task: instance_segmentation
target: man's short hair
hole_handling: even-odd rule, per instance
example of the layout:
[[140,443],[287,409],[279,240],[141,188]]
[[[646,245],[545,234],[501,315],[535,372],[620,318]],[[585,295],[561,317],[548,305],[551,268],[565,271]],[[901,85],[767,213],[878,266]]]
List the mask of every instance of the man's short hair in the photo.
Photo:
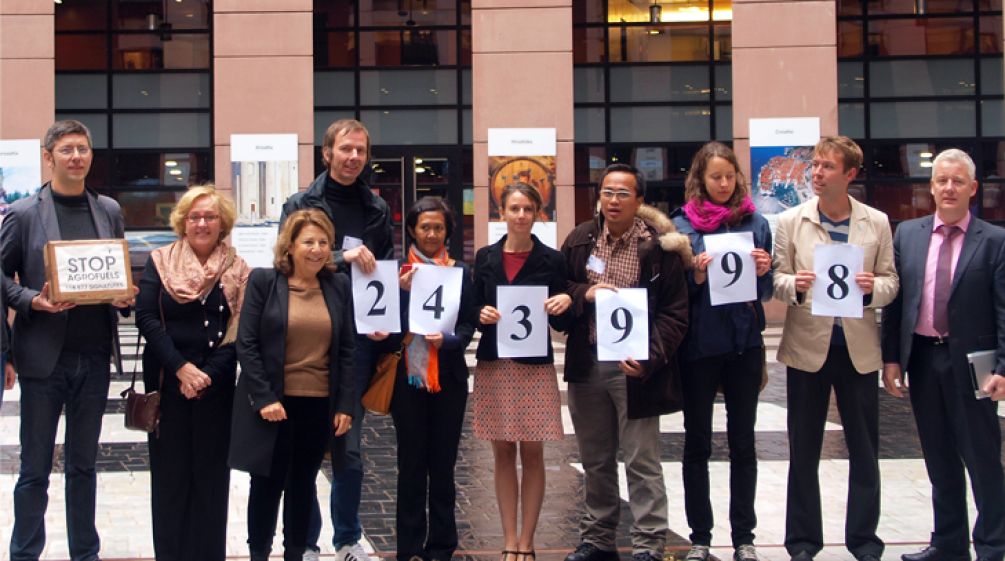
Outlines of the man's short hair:
[[814,156],[823,153],[839,153],[842,157],[845,172],[851,169],[859,169],[862,165],[864,157],[861,148],[852,140],[846,136],[831,136],[821,138],[816,145],[813,152]]
[[634,166],[624,163],[614,163],[605,168],[598,184],[598,191],[603,184],[604,179],[610,174],[615,172],[626,173],[634,175],[636,182],[636,197],[645,197],[646,188],[645,179],[639,170]]
[[60,120],[52,124],[46,132],[43,143],[45,150],[51,152],[55,146],[56,142],[64,136],[74,134],[84,135],[87,138],[88,146],[93,148],[92,136],[88,128],[82,122],[75,120]]
[[323,138],[322,148],[332,150],[337,137],[341,134],[350,132],[361,131],[366,135],[367,151],[367,155],[368,161],[370,156],[370,135],[366,127],[360,121],[353,119],[341,119],[334,122],[327,128]]
[[972,158],[963,150],[956,148],[950,148],[941,152],[934,158],[932,168],[932,177],[934,177],[936,166],[942,161],[963,163],[967,169],[971,181],[976,180],[976,167]]

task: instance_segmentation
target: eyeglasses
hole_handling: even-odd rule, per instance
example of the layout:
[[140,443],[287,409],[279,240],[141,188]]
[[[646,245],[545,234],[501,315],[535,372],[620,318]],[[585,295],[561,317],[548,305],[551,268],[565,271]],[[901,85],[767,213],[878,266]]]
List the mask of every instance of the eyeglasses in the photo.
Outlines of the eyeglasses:
[[205,220],[207,224],[214,223],[220,219],[220,215],[215,214],[197,215],[190,214],[186,218],[187,222],[191,224],[197,224],[204,220]]
[[72,157],[76,151],[80,156],[85,157],[91,152],[90,148],[86,146],[64,146],[55,151],[60,155],[66,157]]
[[630,191],[622,190],[617,191],[608,189],[604,189],[600,191],[600,196],[602,199],[609,200],[616,198],[620,201],[625,201],[633,197],[635,197],[635,193]]

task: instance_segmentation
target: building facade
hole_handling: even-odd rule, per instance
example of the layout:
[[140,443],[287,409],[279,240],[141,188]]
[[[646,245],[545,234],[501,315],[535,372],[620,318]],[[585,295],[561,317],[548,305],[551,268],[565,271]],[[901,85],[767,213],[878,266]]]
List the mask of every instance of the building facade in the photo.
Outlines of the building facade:
[[649,180],[648,200],[670,211],[682,202],[684,178],[692,155],[702,143],[713,139],[732,144],[749,170],[749,118],[819,117],[822,134],[848,134],[863,146],[866,162],[852,194],[888,213],[895,222],[933,211],[926,180],[932,154],[954,145],[974,156],[981,185],[975,212],[992,222],[1005,222],[1005,119],[1004,115],[1002,0],[109,0],[3,0],[0,4],[0,139],[39,138],[54,118],[78,118],[92,129],[96,148],[90,185],[120,200],[130,231],[167,229],[167,212],[189,183],[211,181],[229,190],[231,134],[296,133],[300,186],[323,170],[319,142],[327,125],[338,117],[357,117],[369,127],[374,145],[372,182],[391,205],[399,227],[403,210],[422,194],[444,195],[463,213],[463,228],[451,248],[465,257],[486,241],[489,204],[487,130],[499,127],[554,127],[557,141],[555,180],[559,237],[593,213],[597,175],[609,162],[624,161],[641,167]]

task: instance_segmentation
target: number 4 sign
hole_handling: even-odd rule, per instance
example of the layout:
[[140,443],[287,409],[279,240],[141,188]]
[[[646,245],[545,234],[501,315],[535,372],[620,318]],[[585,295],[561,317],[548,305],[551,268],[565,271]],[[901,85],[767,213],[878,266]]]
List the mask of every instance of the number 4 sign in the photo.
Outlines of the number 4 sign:
[[459,267],[441,266],[414,263],[413,267],[416,271],[412,279],[409,303],[409,331],[416,334],[454,333],[458,313],[462,287],[463,269]]
[[497,286],[497,308],[502,316],[497,327],[497,348],[499,358],[526,358],[547,356],[549,330],[544,303],[548,296],[548,286]]
[[855,318],[863,318],[863,294],[854,277],[863,270],[864,252],[862,247],[849,244],[820,244],[815,247],[814,256],[814,272],[816,276],[812,288],[812,315]]
[[637,361],[649,360],[649,334],[647,288],[622,288],[617,291],[607,290],[596,290],[596,305],[597,349],[599,361],[620,361],[630,358]]
[[364,274],[355,264],[351,266],[354,311],[354,315],[357,333],[367,334],[379,331],[394,333],[400,332],[400,300],[397,262],[392,260],[376,261],[376,270],[370,275]]

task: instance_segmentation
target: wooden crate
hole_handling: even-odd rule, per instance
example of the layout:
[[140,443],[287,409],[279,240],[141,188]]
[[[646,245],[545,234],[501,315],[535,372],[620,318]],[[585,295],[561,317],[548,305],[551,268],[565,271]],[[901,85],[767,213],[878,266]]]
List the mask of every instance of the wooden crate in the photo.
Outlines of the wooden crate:
[[106,304],[121,299],[128,299],[134,296],[128,245],[125,239],[105,239],[101,240],[82,240],[50,241],[45,245],[44,258],[50,298],[54,303],[70,302],[80,304]]

